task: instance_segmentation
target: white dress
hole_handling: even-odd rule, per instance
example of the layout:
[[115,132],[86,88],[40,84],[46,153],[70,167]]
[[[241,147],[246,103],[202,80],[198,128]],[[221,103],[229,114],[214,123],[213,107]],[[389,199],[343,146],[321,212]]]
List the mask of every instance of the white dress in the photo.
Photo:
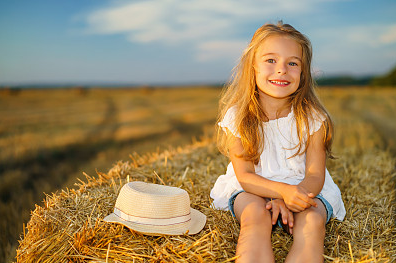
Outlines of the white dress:
[[[270,180],[295,185],[299,184],[304,178],[305,174],[305,168],[306,154],[301,154],[289,159],[298,149],[294,148],[299,142],[293,109],[288,116],[273,120],[264,123],[264,132],[265,136],[263,153],[261,154],[259,163],[255,167],[255,172],[259,175]],[[213,204],[216,209],[228,210],[228,201],[232,194],[243,189],[237,179],[231,162],[229,164],[225,175],[220,175],[211,191],[210,196],[214,199]],[[324,185],[319,195],[323,196],[330,204],[333,209],[333,217],[343,221],[346,213],[339,188],[332,179],[326,168]],[[234,123],[234,119],[236,108],[234,105],[227,112],[223,120],[217,124],[224,129],[227,128],[235,136],[240,138]],[[311,135],[315,132],[319,130],[325,118],[319,115],[315,119],[309,121]]]

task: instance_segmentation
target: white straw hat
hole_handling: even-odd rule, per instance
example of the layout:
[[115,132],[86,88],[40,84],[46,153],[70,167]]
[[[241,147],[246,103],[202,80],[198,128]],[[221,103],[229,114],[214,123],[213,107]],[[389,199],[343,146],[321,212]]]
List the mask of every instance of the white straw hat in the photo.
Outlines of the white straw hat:
[[206,222],[206,216],[200,212],[190,207],[190,199],[188,193],[184,190],[180,188],[142,182],[138,181],[134,181],[126,184],[122,187],[118,196],[113,213],[104,218],[104,221],[122,224],[129,228],[145,234],[153,235],[157,234],[174,235],[188,234],[195,234],[202,230]]

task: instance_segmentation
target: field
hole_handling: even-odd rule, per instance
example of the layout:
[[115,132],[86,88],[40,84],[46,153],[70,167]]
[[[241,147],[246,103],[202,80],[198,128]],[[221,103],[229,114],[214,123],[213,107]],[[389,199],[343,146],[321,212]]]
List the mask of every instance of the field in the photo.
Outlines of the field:
[[[43,192],[50,193],[62,188],[71,187],[77,182],[77,177],[84,178],[83,171],[92,176],[96,175],[95,169],[102,172],[119,167],[118,160],[134,161],[144,159],[144,153],[152,152],[150,161],[171,146],[181,146],[193,142],[192,137],[208,137],[212,135],[220,89],[197,87],[193,88],[151,89],[118,89],[114,90],[94,89],[86,91],[79,89],[49,90],[25,90],[16,94],[4,92],[0,94],[0,154],[1,234],[2,257],[8,262],[15,256],[16,240],[22,232],[22,227],[29,219],[35,204],[42,205],[42,200],[46,198],[45,206],[57,197],[46,197]],[[329,162],[329,170],[338,180],[341,189],[349,189],[343,196],[348,206],[347,223],[365,225],[352,233],[345,230],[337,232],[343,234],[362,239],[367,236],[367,231],[377,226],[384,229],[373,240],[372,253],[381,258],[391,257],[395,244],[395,239],[380,243],[380,239],[395,235],[394,192],[385,187],[394,187],[396,151],[396,122],[394,115],[396,108],[396,89],[344,88],[321,88],[318,93],[335,120],[337,127],[334,151],[339,159]],[[227,160],[220,158],[210,143],[203,146],[203,158],[210,154],[214,160],[220,160],[219,169],[212,170],[209,182],[213,183],[217,175],[222,173]],[[381,201],[388,213],[376,214],[374,201]],[[328,257],[347,258],[349,251],[334,251]],[[380,187],[383,191],[378,193],[374,200],[365,200],[374,190],[369,187]],[[353,206],[354,202],[369,208],[367,214],[358,210],[358,205]],[[162,178],[173,185],[176,179]],[[336,239],[345,243],[350,236]],[[185,175],[188,170],[185,165],[180,173]],[[389,243],[393,250],[381,248]],[[196,178],[189,178],[198,185]],[[358,258],[360,252],[353,251]],[[42,210],[37,207],[35,214]],[[205,190],[201,195],[208,196]],[[355,242],[352,247],[361,243]],[[206,170],[211,171],[208,164]]]
[[86,178],[83,174],[96,175],[96,171],[106,172],[119,160],[128,160],[130,155],[141,154],[149,152],[162,151],[171,145],[178,146],[191,143],[193,137],[198,138],[208,133],[213,126],[216,117],[219,89],[207,87],[195,87],[191,89],[176,88],[158,89],[151,88],[135,89],[95,89],[83,90],[79,89],[23,90],[17,93],[0,90],[0,232],[0,262],[6,257],[8,262],[10,253],[14,256],[19,236],[22,232],[23,226],[30,219],[30,211],[35,209],[35,204],[40,205],[45,197],[44,192],[48,194],[62,188],[74,186],[78,178]]

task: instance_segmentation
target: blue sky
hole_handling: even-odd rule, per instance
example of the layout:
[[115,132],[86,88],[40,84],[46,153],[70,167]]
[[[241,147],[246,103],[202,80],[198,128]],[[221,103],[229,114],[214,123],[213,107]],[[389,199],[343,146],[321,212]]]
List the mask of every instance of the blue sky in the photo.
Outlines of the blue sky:
[[106,0],[70,0],[64,1],[42,0],[26,0],[12,1],[0,0],[0,84],[16,85],[21,84],[61,83],[80,84],[96,83],[111,84],[164,84],[219,83],[227,80],[242,51],[257,28],[267,22],[275,22],[280,19],[292,25],[310,38],[313,44],[314,52],[313,71],[318,76],[330,76],[336,74],[351,74],[357,76],[385,73],[396,65],[396,1],[392,0],[239,0]]

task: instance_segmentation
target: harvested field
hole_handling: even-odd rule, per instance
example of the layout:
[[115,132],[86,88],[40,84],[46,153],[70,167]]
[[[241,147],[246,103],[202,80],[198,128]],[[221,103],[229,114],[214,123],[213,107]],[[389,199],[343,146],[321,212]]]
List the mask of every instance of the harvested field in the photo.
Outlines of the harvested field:
[[[239,227],[228,212],[213,210],[210,205],[209,192],[217,177],[225,171],[228,160],[218,152],[212,140],[206,139],[185,147],[140,156],[136,154],[131,155],[130,160],[117,163],[108,173],[101,173],[96,177],[90,175],[74,189],[66,189],[59,193],[47,196],[43,206],[37,205],[25,230],[17,252],[18,262],[194,262],[225,262],[234,260],[235,248]],[[396,90],[346,89],[322,89],[319,93],[325,104],[334,117],[337,127],[335,150],[338,159],[329,161],[328,168],[334,180],[340,187],[347,210],[347,216],[343,222],[332,220],[327,226],[327,233],[325,241],[325,262],[396,262],[395,193],[395,165],[396,159],[393,134],[395,130],[394,109],[396,105]],[[112,211],[119,189],[128,181],[138,180],[181,187],[189,193],[193,207],[207,215],[207,225],[197,236],[164,236],[156,237],[144,236],[119,225],[103,222],[102,219]],[[277,262],[282,262],[293,239],[278,228],[273,234],[273,242]]]
[[[131,162],[120,162],[106,174],[101,175],[99,179],[88,178],[77,190],[66,190],[59,194],[47,197],[44,207],[36,207],[28,226],[28,231],[18,251],[18,262],[70,262],[84,262],[88,261],[101,262],[129,262],[133,260],[151,262],[225,262],[233,260],[239,227],[228,212],[213,210],[210,206],[209,192],[218,175],[223,173],[228,161],[219,154],[213,143],[201,142],[185,148],[139,158]],[[327,225],[326,249],[326,261],[343,262],[387,262],[395,259],[396,249],[396,231],[394,223],[394,183],[392,179],[394,175],[394,161],[389,154],[381,152],[372,152],[336,162],[331,165],[334,178],[342,190],[347,212],[347,216],[344,222],[333,220]],[[193,209],[197,209],[207,215],[207,223],[202,232],[193,236],[165,236],[157,237],[145,236],[119,225],[103,222],[102,219],[112,211],[119,189],[129,180],[138,180],[181,187],[189,192]],[[273,235],[275,254],[278,260],[284,258],[292,241],[291,237],[278,228]],[[344,154],[356,154],[351,151]]]
[[9,262],[14,259],[23,227],[30,219],[30,212],[35,209],[35,204],[41,205],[46,193],[55,192],[60,189],[73,187],[78,178],[84,178],[83,172],[96,175],[96,170],[106,172],[119,160],[129,159],[129,155],[135,152],[141,154],[167,149],[170,145],[177,146],[191,144],[193,136],[198,138],[212,129],[216,116],[219,88],[209,86],[177,87],[157,88],[153,87],[135,88],[95,88],[83,89],[79,88],[31,89],[18,90],[18,93],[8,93],[0,88],[0,262]]

